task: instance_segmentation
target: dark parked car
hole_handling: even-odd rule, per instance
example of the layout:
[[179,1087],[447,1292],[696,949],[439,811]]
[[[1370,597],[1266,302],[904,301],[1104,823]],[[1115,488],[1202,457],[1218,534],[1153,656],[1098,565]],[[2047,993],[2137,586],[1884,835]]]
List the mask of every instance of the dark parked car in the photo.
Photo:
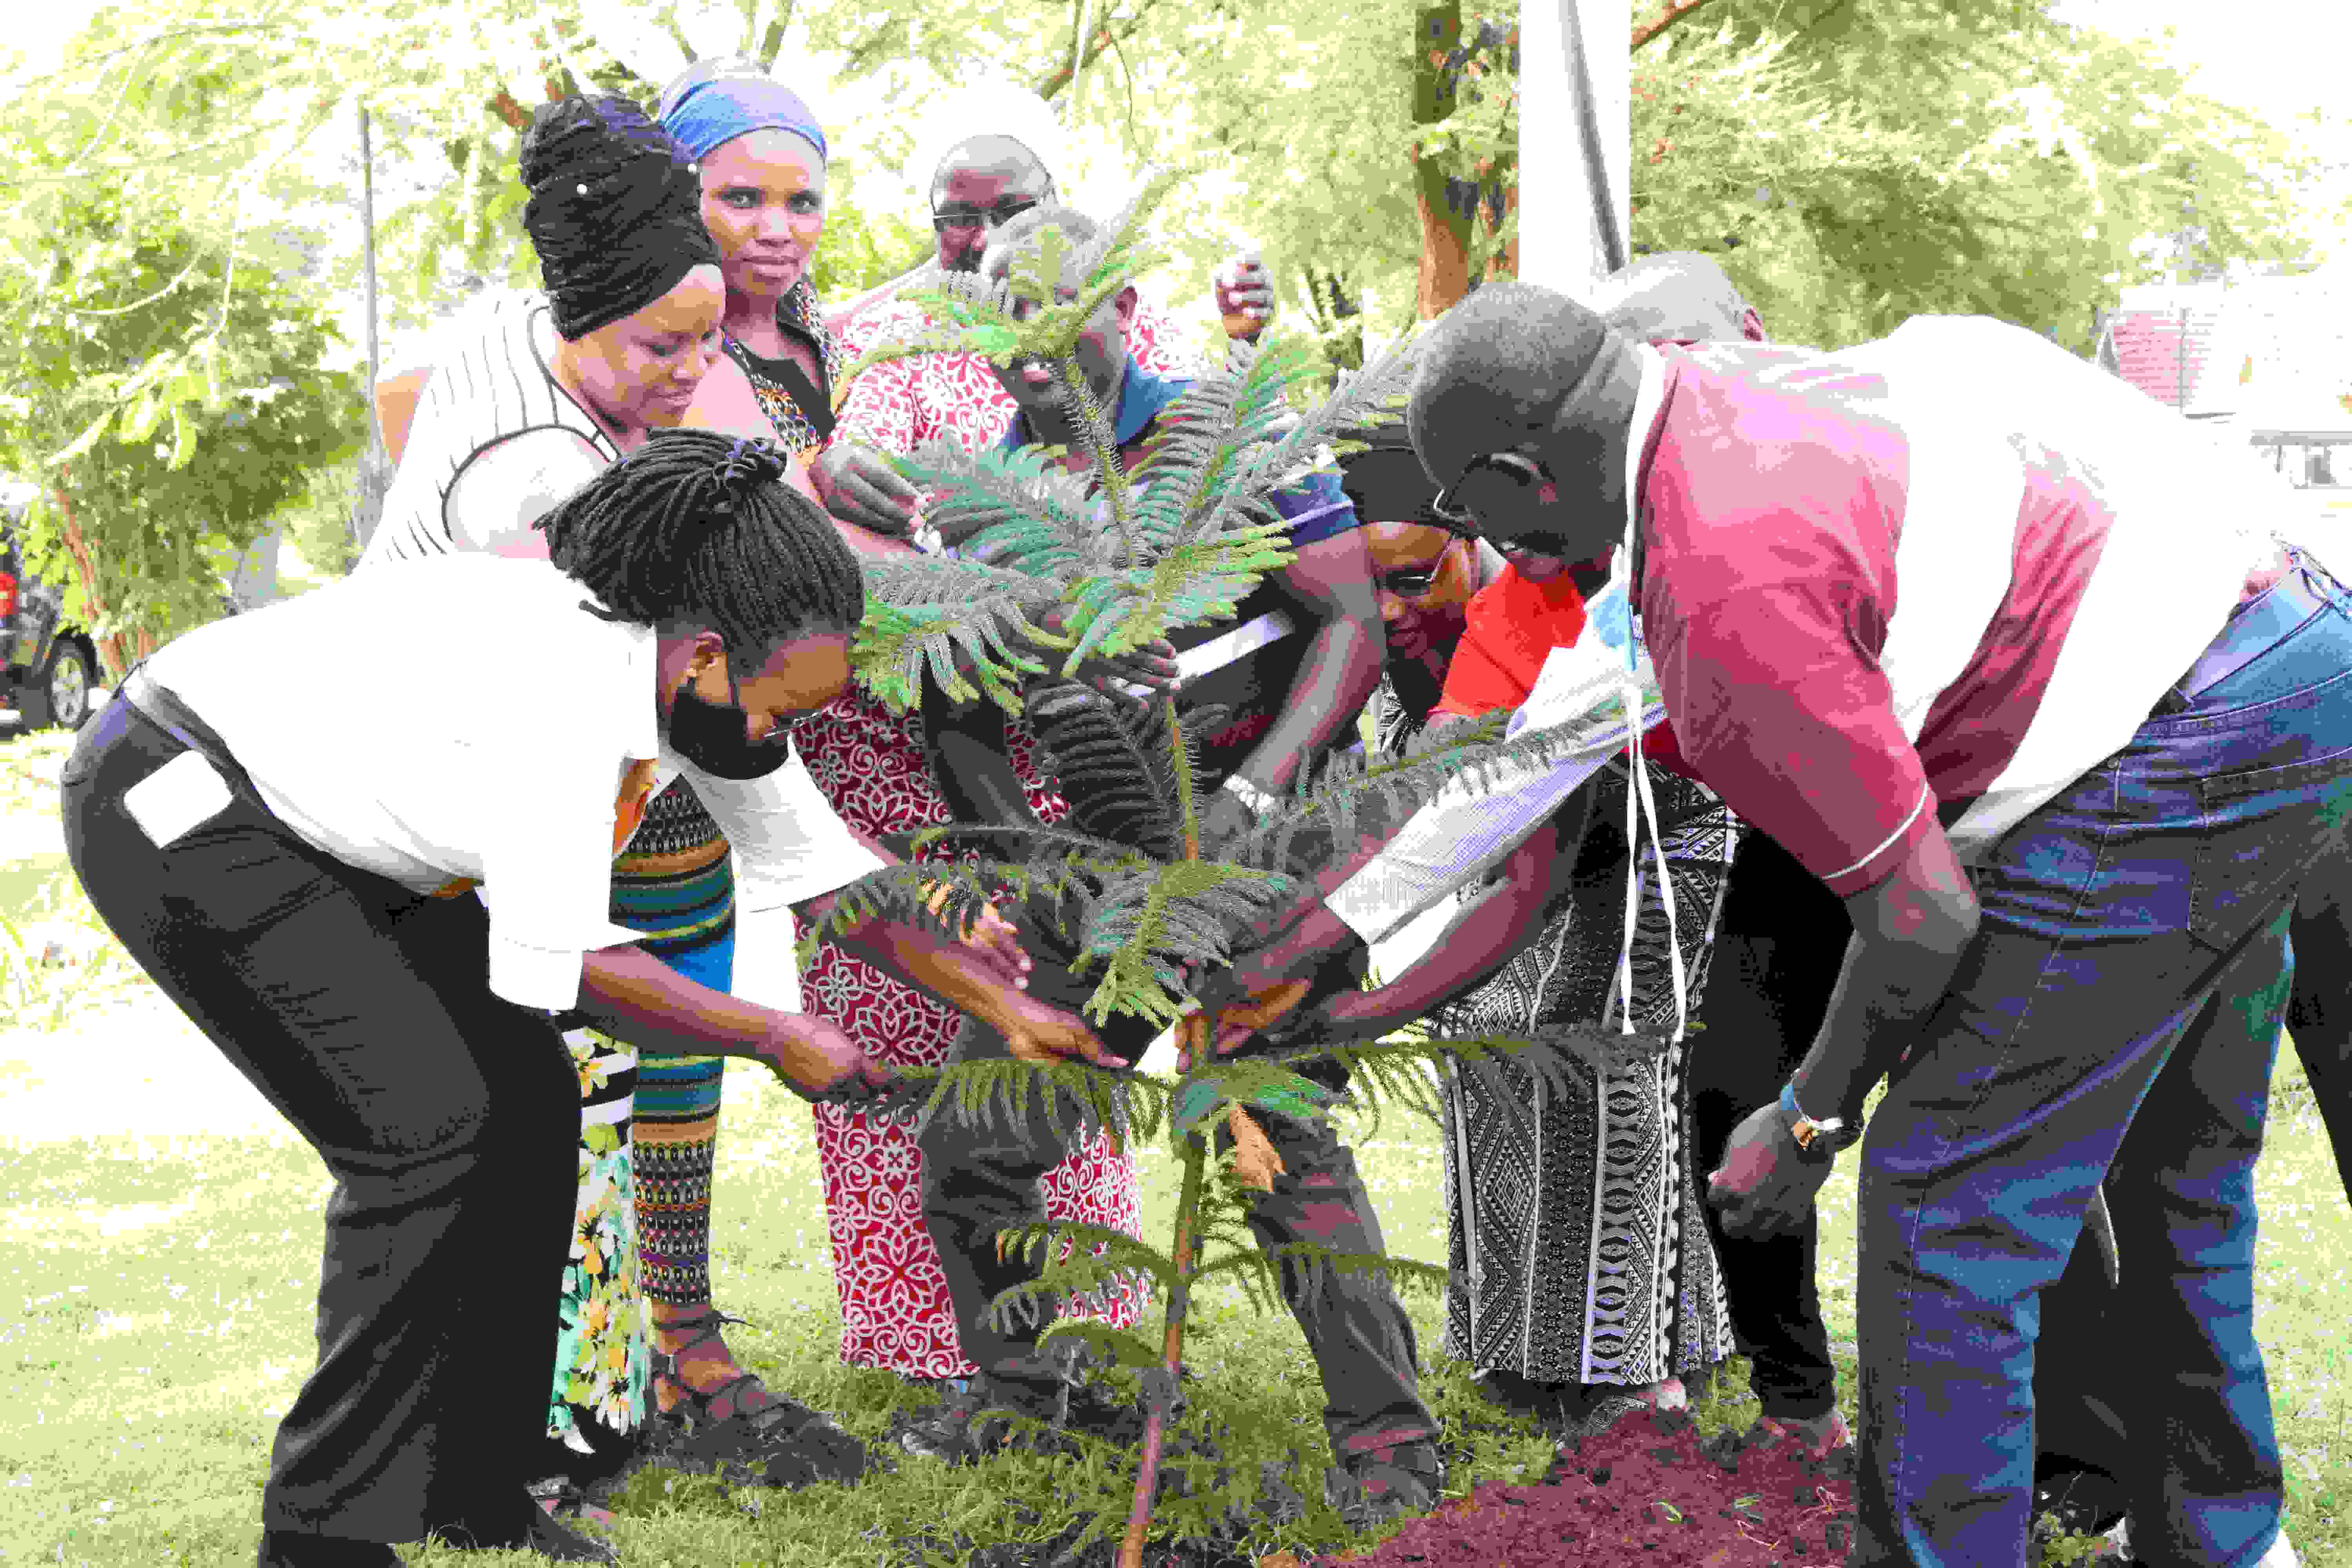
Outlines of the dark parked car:
[[0,531],[0,655],[5,655],[5,684],[0,684],[0,698],[16,707],[26,727],[78,729],[89,716],[100,667],[95,646],[85,630],[64,620],[62,589],[26,575],[14,534]]

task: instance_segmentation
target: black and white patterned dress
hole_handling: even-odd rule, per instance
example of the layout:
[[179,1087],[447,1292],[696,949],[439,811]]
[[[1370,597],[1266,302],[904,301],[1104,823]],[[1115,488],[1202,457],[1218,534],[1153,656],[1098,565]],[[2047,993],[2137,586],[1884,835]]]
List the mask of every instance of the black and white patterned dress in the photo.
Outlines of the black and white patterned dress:
[[[1545,1091],[1532,1074],[1505,1063],[1502,1070],[1525,1096],[1517,1107],[1498,1102],[1473,1079],[1444,1074],[1443,1163],[1448,1215],[1450,1281],[1444,1348],[1455,1358],[1542,1383],[1642,1386],[1719,1363],[1733,1348],[1724,1285],[1701,1209],[1705,1182],[1691,1162],[1693,1136],[1684,1084],[1687,1041],[1657,1062],[1611,1071],[1567,1098]],[[1443,1006],[1431,1021],[1445,1036],[1517,1035],[1542,1021],[1619,1021],[1615,973],[1622,944],[1628,866],[1624,833],[1628,775],[1622,761],[1603,769],[1568,910],[1494,980]],[[1689,1012],[1696,1014],[1721,891],[1739,830],[1736,818],[1705,788],[1645,763],[1663,825]],[[1641,904],[1631,965],[1633,1022],[1671,1031],[1675,1019],[1667,921],[1645,827],[1640,866]],[[1405,714],[1384,686],[1380,740],[1393,755],[1407,728]]]

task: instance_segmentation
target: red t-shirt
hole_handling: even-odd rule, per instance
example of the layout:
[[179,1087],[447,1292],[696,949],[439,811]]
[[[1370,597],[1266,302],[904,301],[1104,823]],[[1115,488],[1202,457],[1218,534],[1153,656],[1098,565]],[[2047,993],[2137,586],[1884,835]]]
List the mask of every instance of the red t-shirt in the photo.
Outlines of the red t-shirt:
[[[1466,609],[1466,627],[1452,658],[1436,711],[1475,718],[1517,709],[1526,701],[1552,648],[1574,646],[1588,624],[1583,600],[1572,579],[1565,574],[1541,584],[1528,580],[1513,566],[1472,597]],[[1643,755],[1684,777],[1697,778],[1684,763],[1669,725],[1662,723],[1643,734]]]

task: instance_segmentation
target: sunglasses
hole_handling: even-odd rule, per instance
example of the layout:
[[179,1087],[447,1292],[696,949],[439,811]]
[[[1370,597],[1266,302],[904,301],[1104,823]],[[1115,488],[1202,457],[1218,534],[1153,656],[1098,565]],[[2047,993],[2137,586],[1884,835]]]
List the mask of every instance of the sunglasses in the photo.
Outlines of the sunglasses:
[[934,211],[933,217],[934,230],[940,235],[974,232],[983,227],[992,230],[1041,204],[1042,198],[1006,197],[987,209],[967,206]]
[[1482,454],[1471,459],[1460,477],[1441,489],[1429,505],[1430,513],[1448,525],[1477,531],[1477,519],[1461,502],[1460,492],[1472,478],[1482,471],[1498,471],[1515,479],[1524,491],[1554,482],[1547,468],[1538,461],[1516,451],[1505,450]]

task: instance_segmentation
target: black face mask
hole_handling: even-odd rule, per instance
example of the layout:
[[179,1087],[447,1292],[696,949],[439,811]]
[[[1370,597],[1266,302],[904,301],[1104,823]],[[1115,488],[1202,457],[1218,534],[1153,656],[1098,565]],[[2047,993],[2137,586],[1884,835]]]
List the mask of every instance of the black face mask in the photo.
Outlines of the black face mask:
[[748,714],[740,706],[714,704],[699,697],[689,681],[676,692],[668,733],[669,745],[683,760],[716,778],[744,782],[767,776],[785,766],[792,757],[789,730],[779,728],[765,741],[754,743],[748,739]]

